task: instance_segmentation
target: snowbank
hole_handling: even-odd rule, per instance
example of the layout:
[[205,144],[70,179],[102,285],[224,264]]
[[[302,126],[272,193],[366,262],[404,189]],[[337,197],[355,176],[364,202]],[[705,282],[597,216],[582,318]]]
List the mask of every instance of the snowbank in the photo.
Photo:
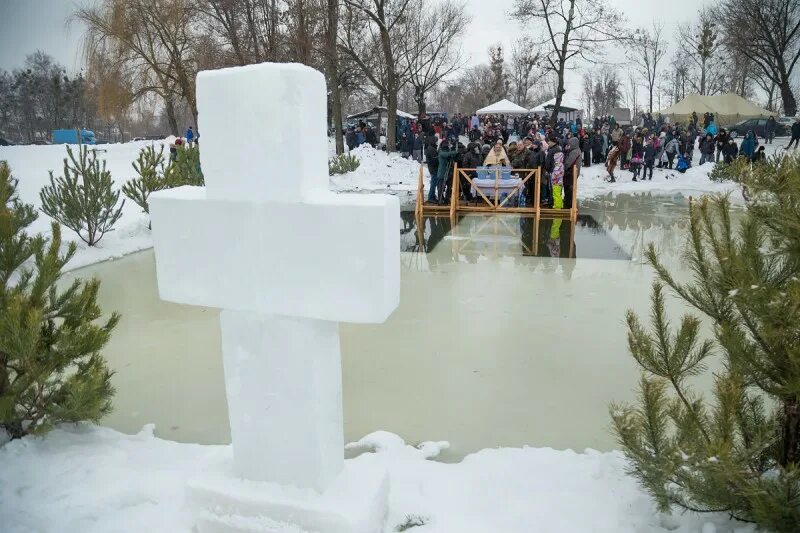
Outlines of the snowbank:
[[[369,145],[364,144],[349,152],[360,160],[360,165],[355,171],[331,177],[331,189],[337,192],[360,193],[384,193],[398,195],[402,205],[409,205],[415,202],[418,183],[420,164],[413,160],[404,158],[396,153],[390,154],[373,148]],[[424,168],[424,181],[426,188],[429,183],[428,168]]]
[[[78,251],[66,268],[73,269],[152,247],[152,240],[148,227],[149,219],[134,202],[126,199],[122,215],[111,232],[107,233],[96,247],[88,247],[70,230],[62,227],[62,238],[64,242],[74,241],[78,243]],[[55,176],[63,176],[63,161],[67,156],[65,145],[26,145],[18,146],[0,147],[0,159],[9,162],[13,175],[18,181],[18,192],[22,201],[40,207],[39,191],[49,183],[49,171],[53,171]],[[168,142],[137,141],[123,144],[97,145],[98,159],[105,160],[116,188],[121,188],[126,181],[137,176],[132,165],[142,148],[151,144],[164,147],[165,157],[169,156]],[[29,229],[31,233],[41,232],[49,235],[51,218],[39,211],[39,217]]]
[[[557,451],[552,449],[520,448],[488,449],[466,457],[460,464],[445,464],[429,460],[448,443],[425,443],[413,448],[391,433],[379,432],[369,435],[351,447],[375,449],[352,459],[366,468],[388,468],[391,488],[386,533],[397,531],[400,526],[420,525],[409,530],[421,533],[529,533],[533,531],[573,533],[639,533],[671,531],[684,532],[753,532],[752,528],[728,521],[724,516],[660,515],[633,479],[624,474],[625,460],[619,453]],[[27,438],[11,442],[0,448],[0,521],[4,533],[109,533],[113,532],[190,533],[193,525],[183,490],[188,479],[201,472],[221,472],[232,458],[230,447],[181,444],[153,437],[152,425],[131,436],[96,426],[63,426],[43,438]]]

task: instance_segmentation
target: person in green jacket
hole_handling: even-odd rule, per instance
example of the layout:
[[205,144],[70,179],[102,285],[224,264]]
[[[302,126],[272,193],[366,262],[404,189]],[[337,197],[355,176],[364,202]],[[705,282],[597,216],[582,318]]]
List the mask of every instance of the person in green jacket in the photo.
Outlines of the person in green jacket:
[[449,182],[453,169],[453,165],[458,154],[458,148],[457,139],[453,136],[449,136],[443,144],[439,147],[437,181],[439,201],[440,205],[446,205],[449,201],[451,186]]

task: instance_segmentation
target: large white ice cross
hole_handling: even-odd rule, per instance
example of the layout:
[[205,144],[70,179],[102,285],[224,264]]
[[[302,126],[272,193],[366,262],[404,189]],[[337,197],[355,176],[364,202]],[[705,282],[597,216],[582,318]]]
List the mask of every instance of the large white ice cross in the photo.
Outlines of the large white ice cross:
[[336,195],[328,191],[328,142],[326,124],[326,87],[323,75],[309,67],[293,64],[262,64],[199,73],[197,80],[198,123],[205,188],[186,187],[153,193],[150,204],[160,297],[172,302],[221,308],[222,350],[236,473],[248,479],[324,489],[343,468],[343,443],[340,351],[337,322],[383,323],[399,303],[399,204],[395,197],[383,195]]

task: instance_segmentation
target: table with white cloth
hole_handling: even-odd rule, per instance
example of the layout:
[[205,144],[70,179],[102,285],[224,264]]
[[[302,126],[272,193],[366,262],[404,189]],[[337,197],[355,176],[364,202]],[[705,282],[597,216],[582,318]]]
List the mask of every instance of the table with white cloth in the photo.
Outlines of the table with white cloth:
[[[482,192],[486,197],[497,202],[497,204],[502,203],[503,199],[510,194],[518,195],[522,193],[523,186],[515,190],[521,184],[523,180],[517,177],[512,177],[510,167],[499,167],[499,173],[498,168],[484,167],[477,168],[477,177],[472,180],[471,192],[476,199],[479,197],[478,191]],[[506,204],[517,203],[518,199],[513,198]]]

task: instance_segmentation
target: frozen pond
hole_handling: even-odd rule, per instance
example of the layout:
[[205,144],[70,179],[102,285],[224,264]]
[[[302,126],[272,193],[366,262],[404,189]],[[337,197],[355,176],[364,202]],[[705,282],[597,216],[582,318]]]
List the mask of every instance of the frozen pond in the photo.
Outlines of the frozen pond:
[[[652,273],[640,260],[642,243],[657,243],[668,263],[678,267],[688,201],[684,197],[619,196],[583,201],[575,229],[565,220],[555,229],[553,221],[543,221],[536,232],[533,220],[507,215],[500,217],[466,217],[453,229],[448,219],[429,219],[418,229],[412,214],[403,214],[401,305],[385,325],[342,325],[345,437],[351,441],[379,428],[394,432],[409,440],[451,440],[451,459],[484,447],[524,445],[606,450],[616,447],[609,429],[608,402],[632,399],[640,374],[627,352],[624,313],[628,308],[647,314]],[[184,442],[227,443],[229,439],[216,311],[161,302],[157,294],[153,253],[146,251],[72,272],[66,278],[96,276],[101,280],[100,303],[105,311],[118,310],[123,317],[105,353],[115,371],[115,411],[103,423],[131,434],[152,421],[159,436]]]

